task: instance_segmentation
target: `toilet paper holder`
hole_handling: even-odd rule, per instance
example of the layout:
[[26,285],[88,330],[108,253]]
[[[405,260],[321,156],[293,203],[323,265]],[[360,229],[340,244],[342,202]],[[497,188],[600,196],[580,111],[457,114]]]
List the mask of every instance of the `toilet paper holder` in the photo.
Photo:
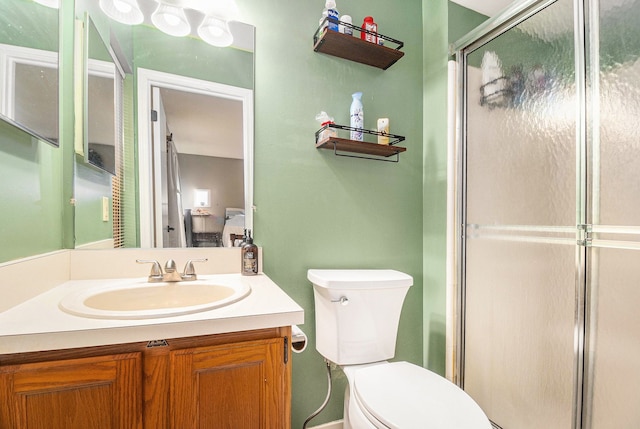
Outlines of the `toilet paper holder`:
[[306,349],[308,340],[306,334],[296,325],[292,325],[291,343],[292,349],[294,353],[302,353]]

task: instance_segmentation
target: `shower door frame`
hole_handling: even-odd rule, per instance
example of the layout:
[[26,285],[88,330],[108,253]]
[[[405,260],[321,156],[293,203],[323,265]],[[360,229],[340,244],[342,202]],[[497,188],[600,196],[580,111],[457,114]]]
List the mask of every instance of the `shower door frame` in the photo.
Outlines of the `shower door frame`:
[[[453,203],[454,226],[450,240],[452,245],[448,253],[449,275],[454,277],[447,280],[452,297],[449,312],[454,315],[455,326],[450,334],[453,338],[451,348],[454,352],[446,359],[451,368],[448,372],[455,383],[464,389],[465,335],[465,268],[466,264],[465,241],[465,227],[467,223],[465,205],[467,192],[466,185],[466,123],[467,107],[466,66],[467,54],[511,29],[557,1],[553,0],[524,0],[511,6],[495,17],[490,19],[450,46],[450,54],[456,58],[456,81],[449,83],[455,85],[455,117],[451,118],[455,123],[449,124],[450,144],[454,144],[454,154],[448,165],[455,170],[453,176],[455,183],[449,196]],[[585,17],[598,9],[592,5],[598,0],[573,0],[574,10],[575,73],[576,91],[576,214],[574,338],[574,360],[572,429],[580,429],[589,420],[584,409],[585,396],[590,396],[590,390],[585,387],[588,381],[584,366],[588,366],[585,341],[590,295],[587,263],[590,232],[587,226],[591,217],[588,190],[591,186],[591,177],[587,173],[587,153],[588,148],[586,52],[593,40],[585,38]],[[590,35],[594,27],[590,25]]]

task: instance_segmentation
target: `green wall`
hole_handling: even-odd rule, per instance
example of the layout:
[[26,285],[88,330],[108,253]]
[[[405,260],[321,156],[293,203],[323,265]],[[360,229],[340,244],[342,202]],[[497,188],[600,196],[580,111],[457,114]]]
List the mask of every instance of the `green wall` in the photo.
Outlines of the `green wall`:
[[62,218],[62,185],[61,168],[62,150],[30,136],[21,130],[0,120],[0,168],[4,182],[0,189],[0,235],[2,243],[0,247],[0,262],[47,252],[62,248],[63,223]]
[[[310,345],[304,353],[293,356],[293,427],[300,428],[303,422],[324,400],[326,393],[326,378],[323,359],[315,349],[315,325],[312,286],[305,277],[309,268],[392,268],[408,273],[415,279],[405,303],[401,319],[396,358],[421,364],[422,360],[422,74],[421,1],[412,0],[394,4],[361,0],[338,3],[339,13],[352,15],[354,23],[361,23],[365,15],[374,16],[381,33],[403,41],[405,57],[386,71],[313,52],[313,36],[323,9],[323,2],[258,1],[246,2],[250,22],[256,26],[255,229],[256,242],[264,248],[264,271],[305,309],[304,331],[309,335]],[[314,133],[319,127],[314,115],[324,110],[340,124],[348,125],[351,93],[362,90],[366,128],[374,128],[378,117],[390,117],[391,132],[406,136],[406,149],[398,164],[333,156],[332,151],[314,149]],[[334,371],[335,379],[332,398],[327,409],[312,422],[312,426],[341,418],[345,380],[339,371]]]
[[446,363],[445,359],[446,343],[446,237],[447,215],[447,121],[448,51],[449,45],[484,21],[487,17],[445,0],[423,0],[423,44],[424,48],[423,69],[423,102],[424,108],[423,127],[424,131],[423,188],[423,263],[424,281],[423,306],[424,320],[423,324],[424,334],[424,366],[444,376]]

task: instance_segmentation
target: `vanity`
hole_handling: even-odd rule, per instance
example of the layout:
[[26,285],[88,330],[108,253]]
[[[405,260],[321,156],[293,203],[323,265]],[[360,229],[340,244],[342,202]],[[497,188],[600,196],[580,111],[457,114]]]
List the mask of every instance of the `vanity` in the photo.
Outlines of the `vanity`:
[[[7,282],[15,282],[22,295],[9,293],[0,313],[0,421],[13,428],[62,428],[190,428],[195,427],[228,428],[290,428],[291,378],[291,326],[303,323],[303,310],[264,274],[245,277],[231,271],[239,267],[240,249],[129,249],[86,251],[67,250],[0,266],[0,273]],[[64,298],[82,289],[148,277],[149,266],[134,263],[136,258],[163,261],[173,257],[180,267],[187,259],[207,258],[208,262],[197,265],[199,278],[222,282],[229,279],[246,283],[251,291],[238,300],[217,308],[169,316],[137,318],[85,317],[65,312],[59,304]]]
[[[0,428],[95,429],[112,428],[290,428],[291,378],[291,326],[304,323],[303,310],[264,274],[240,278],[240,248],[185,248],[174,239],[185,220],[163,219],[166,188],[161,185],[169,138],[178,146],[190,139],[175,119],[169,136],[151,132],[171,112],[167,101],[163,114],[151,101],[172,96],[167,89],[220,100],[233,100],[240,114],[234,134],[220,139],[209,129],[200,147],[175,147],[196,177],[184,177],[182,187],[186,208],[207,205],[195,203],[195,190],[204,190],[217,198],[206,233],[215,233],[227,224],[226,208],[241,207],[246,218],[240,228],[253,229],[253,151],[254,27],[236,21],[237,35],[246,34],[245,45],[231,49],[209,46],[195,37],[176,38],[148,25],[115,26],[96,0],[77,1],[58,10],[31,1],[13,0],[3,3],[5,19],[21,15],[23,24],[10,27],[24,30],[0,41],[0,59],[10,59],[16,72],[4,79],[9,88],[34,87],[32,98],[10,100],[18,107],[36,102],[38,109],[26,109],[39,119],[47,111],[47,127],[35,128],[36,123],[0,110],[0,135],[4,138],[0,166],[20,185],[21,195],[13,191],[16,186],[5,186],[0,194],[5,218],[0,259],[0,274]],[[222,306],[168,314],[155,313],[126,317],[82,313],[64,305],[68,296],[84,291],[146,281],[150,266],[137,264],[136,259],[164,261],[174,259],[179,269],[188,261],[207,258],[208,262],[195,264],[198,275],[218,286],[227,281],[248,287]],[[36,78],[47,72],[56,78],[46,92],[12,77],[22,76],[23,56],[27,65],[36,64]],[[197,124],[210,124],[217,118],[200,98],[185,105],[198,107],[186,115]],[[219,153],[203,152],[214,141],[220,141]],[[150,14],[157,2],[140,1]],[[125,295],[117,295],[116,304],[129,304]],[[126,101],[138,106],[138,113],[124,107]],[[173,202],[171,213],[184,213]],[[223,178],[208,173],[226,171]],[[116,306],[106,312],[127,311]]]

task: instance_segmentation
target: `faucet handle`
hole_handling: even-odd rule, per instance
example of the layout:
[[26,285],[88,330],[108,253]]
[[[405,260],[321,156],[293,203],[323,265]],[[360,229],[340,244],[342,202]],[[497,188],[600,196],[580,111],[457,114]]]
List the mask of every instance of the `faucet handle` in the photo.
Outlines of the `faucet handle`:
[[172,273],[176,271],[176,264],[174,260],[172,259],[170,259],[166,261],[165,266],[165,272],[168,273]]
[[158,282],[163,280],[163,275],[161,267],[158,261],[154,260],[145,260],[137,259],[136,262],[141,264],[144,263],[151,263],[152,265],[150,273],[148,280],[150,282]]
[[203,258],[201,259],[196,259],[188,260],[185,266],[184,271],[182,275],[182,279],[185,281],[195,280],[198,278],[197,277],[193,263],[196,262],[207,262],[209,258]]

